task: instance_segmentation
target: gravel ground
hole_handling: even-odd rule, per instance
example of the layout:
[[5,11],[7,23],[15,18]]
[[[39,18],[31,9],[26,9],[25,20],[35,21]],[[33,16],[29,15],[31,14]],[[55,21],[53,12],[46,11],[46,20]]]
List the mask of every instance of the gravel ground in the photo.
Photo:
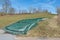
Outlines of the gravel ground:
[[1,34],[0,36],[0,40],[60,40],[60,38],[45,38],[33,37],[20,37],[18,38],[10,34]]
[[0,40],[16,40],[15,37],[15,36],[8,34],[0,34]]
[[52,38],[40,37],[18,37],[15,35],[3,33],[5,32],[2,30],[0,30],[1,34],[0,32],[0,40],[60,40],[60,38]]

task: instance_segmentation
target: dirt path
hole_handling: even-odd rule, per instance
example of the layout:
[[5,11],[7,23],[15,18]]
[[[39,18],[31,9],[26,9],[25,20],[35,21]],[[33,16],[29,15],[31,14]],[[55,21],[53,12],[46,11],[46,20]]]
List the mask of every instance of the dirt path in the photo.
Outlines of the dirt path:
[[48,19],[48,23],[50,23],[48,25],[53,28],[58,28],[57,21],[57,16],[55,16],[51,19]]

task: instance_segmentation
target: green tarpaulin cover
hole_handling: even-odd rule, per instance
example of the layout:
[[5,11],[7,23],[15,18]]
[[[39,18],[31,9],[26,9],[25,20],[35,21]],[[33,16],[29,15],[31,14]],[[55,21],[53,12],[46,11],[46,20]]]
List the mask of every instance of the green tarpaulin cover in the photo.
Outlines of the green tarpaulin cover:
[[9,33],[14,34],[25,34],[31,29],[36,26],[39,21],[42,21],[43,18],[37,18],[33,19],[26,19],[20,20],[16,22],[5,27],[4,30]]

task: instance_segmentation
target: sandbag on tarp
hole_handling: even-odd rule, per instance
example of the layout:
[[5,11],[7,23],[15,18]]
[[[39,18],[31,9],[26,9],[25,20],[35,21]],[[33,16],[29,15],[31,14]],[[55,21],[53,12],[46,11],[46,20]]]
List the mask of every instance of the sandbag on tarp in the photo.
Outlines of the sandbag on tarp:
[[28,19],[20,20],[15,23],[9,25],[4,28],[5,31],[12,34],[26,34],[28,30],[29,31],[32,27],[35,27],[40,20],[41,22],[43,18],[38,18],[34,19]]

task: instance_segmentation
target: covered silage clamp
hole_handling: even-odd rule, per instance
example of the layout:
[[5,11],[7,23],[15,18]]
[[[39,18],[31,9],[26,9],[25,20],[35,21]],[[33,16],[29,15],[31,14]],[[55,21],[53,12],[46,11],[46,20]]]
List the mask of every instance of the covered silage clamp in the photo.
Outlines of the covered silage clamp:
[[14,23],[7,26],[3,29],[4,31],[12,34],[25,34],[31,29],[36,26],[39,21],[42,21],[43,18],[37,18],[33,19],[26,19],[20,20]]

